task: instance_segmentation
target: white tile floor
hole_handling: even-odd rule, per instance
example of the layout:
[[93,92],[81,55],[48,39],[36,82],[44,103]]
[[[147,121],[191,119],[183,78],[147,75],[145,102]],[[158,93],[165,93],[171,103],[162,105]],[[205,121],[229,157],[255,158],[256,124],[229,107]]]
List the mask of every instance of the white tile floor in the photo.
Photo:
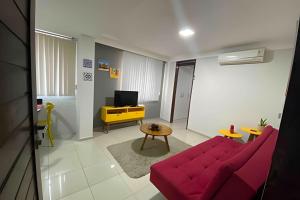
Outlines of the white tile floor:
[[[161,193],[153,186],[149,180],[149,174],[143,177],[137,179],[129,178],[106,148],[106,146],[145,136],[139,130],[139,126],[131,126],[129,127],[112,130],[108,134],[100,133],[95,133],[95,138],[83,141],[69,140],[57,140],[54,147],[40,147],[40,153],[43,189],[43,195],[45,200],[145,200],[149,199],[153,200],[164,199]],[[173,136],[191,145],[195,145],[209,139],[199,134],[185,130],[185,120],[180,120],[170,125],[167,122],[157,119],[147,120],[144,122],[157,122],[164,123],[171,126],[173,130]]]

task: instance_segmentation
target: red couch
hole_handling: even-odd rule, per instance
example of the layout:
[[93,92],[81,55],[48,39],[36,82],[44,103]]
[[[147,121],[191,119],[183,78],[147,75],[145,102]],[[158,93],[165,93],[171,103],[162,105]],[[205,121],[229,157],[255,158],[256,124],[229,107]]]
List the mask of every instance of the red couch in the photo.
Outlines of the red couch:
[[263,130],[263,134],[253,141],[243,144],[234,141],[220,136],[215,137],[205,142],[184,151],[176,155],[151,166],[150,179],[152,183],[156,186],[167,199],[172,200],[208,200],[212,199],[219,200],[245,200],[253,198],[266,179],[271,163],[272,155],[279,131],[269,126]]

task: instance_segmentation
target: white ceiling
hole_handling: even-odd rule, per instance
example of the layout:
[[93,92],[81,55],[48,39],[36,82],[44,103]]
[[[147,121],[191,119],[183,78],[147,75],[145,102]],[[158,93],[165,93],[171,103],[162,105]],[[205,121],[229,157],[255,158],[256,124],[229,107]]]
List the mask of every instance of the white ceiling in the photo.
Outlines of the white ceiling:
[[[300,0],[36,0],[36,24],[37,28],[73,36],[84,34],[94,37],[99,41],[106,43],[116,44],[114,46],[126,47],[138,49],[145,52],[167,58],[172,58],[185,55],[192,55],[212,52],[227,48],[255,43],[277,44],[286,47],[292,47],[296,30],[296,22],[300,15]],[[195,30],[195,34],[192,38],[186,39],[179,38],[178,30],[184,27],[191,27]]]

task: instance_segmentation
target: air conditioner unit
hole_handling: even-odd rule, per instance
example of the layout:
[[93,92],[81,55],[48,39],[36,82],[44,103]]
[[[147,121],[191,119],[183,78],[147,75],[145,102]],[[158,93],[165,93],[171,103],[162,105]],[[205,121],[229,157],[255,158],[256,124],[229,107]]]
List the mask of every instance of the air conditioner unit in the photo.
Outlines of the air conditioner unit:
[[219,55],[218,60],[220,65],[230,65],[245,64],[260,63],[264,62],[265,47],[260,49],[257,49],[244,51],[228,53],[225,53],[221,55]]

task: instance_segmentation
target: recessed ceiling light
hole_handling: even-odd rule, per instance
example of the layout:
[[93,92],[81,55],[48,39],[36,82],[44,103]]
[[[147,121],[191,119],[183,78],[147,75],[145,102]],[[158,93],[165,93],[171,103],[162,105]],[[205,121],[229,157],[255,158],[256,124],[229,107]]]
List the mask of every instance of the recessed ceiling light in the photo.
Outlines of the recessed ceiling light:
[[179,35],[186,38],[186,37],[190,37],[190,36],[194,35],[195,32],[191,29],[187,28],[185,29],[183,29],[179,31]]

